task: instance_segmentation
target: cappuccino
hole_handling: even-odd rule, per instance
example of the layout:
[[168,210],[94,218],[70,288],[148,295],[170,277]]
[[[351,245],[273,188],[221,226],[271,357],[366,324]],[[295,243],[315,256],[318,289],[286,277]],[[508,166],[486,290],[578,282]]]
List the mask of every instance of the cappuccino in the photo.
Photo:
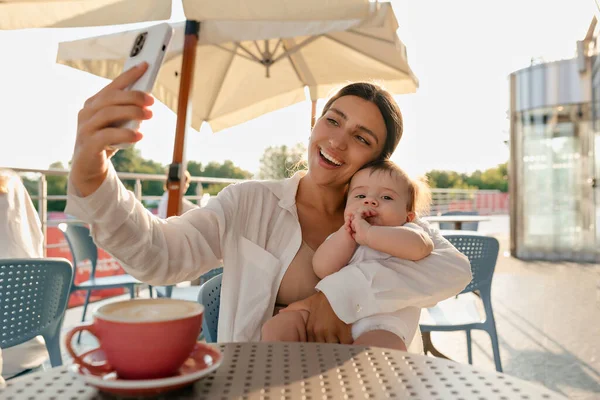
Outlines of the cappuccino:
[[191,317],[202,313],[204,307],[198,303],[190,301],[171,299],[136,299],[113,303],[100,307],[96,313],[97,317],[107,320],[122,322],[129,322],[133,323],[146,322],[154,322],[174,320]]

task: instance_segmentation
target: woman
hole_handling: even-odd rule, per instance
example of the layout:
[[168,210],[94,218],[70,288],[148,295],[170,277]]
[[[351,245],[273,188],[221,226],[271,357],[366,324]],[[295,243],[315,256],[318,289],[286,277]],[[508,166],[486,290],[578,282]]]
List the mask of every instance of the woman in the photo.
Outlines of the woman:
[[[319,282],[312,269],[312,253],[327,237],[342,225],[346,190],[351,177],[362,165],[379,158],[389,158],[396,147],[402,134],[402,120],[398,107],[387,92],[368,84],[351,85],[330,100],[312,132],[309,145],[308,171],[282,181],[259,182],[251,181],[229,186],[223,190],[204,207],[165,221],[152,216],[119,181],[110,163],[108,146],[115,143],[140,141],[142,134],[115,127],[115,122],[130,119],[150,119],[152,114],[147,108],[153,103],[152,97],[142,93],[123,90],[145,72],[147,65],[141,64],[124,73],[87,101],[79,114],[77,137],[69,183],[67,212],[91,224],[95,241],[125,264],[124,268],[132,275],[151,284],[170,284],[195,278],[223,262],[224,267],[218,333],[218,341],[255,341],[260,339],[261,325],[274,314],[275,304],[305,309],[311,313],[307,325],[308,341],[352,343],[349,324],[368,315],[430,305],[460,292],[471,279],[469,261],[425,223],[420,223],[432,237],[436,249],[429,257],[414,264],[411,280],[400,281],[394,273],[380,269],[366,271],[347,267]],[[354,343],[403,349],[417,334],[418,315],[412,314],[405,322],[407,335],[403,338],[381,329],[367,332]]]
[[[0,259],[21,258],[43,258],[43,248],[44,240],[38,215],[28,193],[19,176],[12,170],[0,169]],[[31,340],[16,346],[4,349],[4,354],[0,356],[0,372],[4,378],[8,379],[26,371],[39,367],[49,357],[42,337],[39,336]],[[2,357],[4,361],[2,366]]]

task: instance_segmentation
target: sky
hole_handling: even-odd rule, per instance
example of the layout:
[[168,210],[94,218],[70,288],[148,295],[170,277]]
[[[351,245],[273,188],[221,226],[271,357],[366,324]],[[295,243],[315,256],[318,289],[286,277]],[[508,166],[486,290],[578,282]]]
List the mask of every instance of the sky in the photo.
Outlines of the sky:
[[[469,173],[477,169],[491,168],[508,160],[509,154],[505,141],[508,137],[509,74],[530,65],[532,59],[549,61],[575,57],[576,41],[583,39],[596,9],[594,0],[549,1],[545,0],[518,0],[486,1],[476,0],[432,1],[391,0],[400,27],[397,34],[407,47],[409,64],[420,81],[420,86],[416,94],[396,96],[404,117],[405,133],[392,159],[414,176],[433,169],[451,170]],[[58,42],[115,30],[115,27],[67,30],[0,31],[0,166],[44,169],[57,160],[66,165],[71,157],[75,137],[77,113],[86,100],[109,81],[55,63]],[[205,163],[230,159],[244,169],[258,173],[260,159],[267,146],[293,145],[299,142],[307,143],[310,132],[310,105],[307,101],[263,116],[232,128],[213,134],[208,124],[187,136],[187,159]],[[171,162],[176,116],[162,104],[154,104],[154,119],[143,124],[144,139],[137,145],[143,156],[166,165]],[[320,100],[317,113],[325,103]]]

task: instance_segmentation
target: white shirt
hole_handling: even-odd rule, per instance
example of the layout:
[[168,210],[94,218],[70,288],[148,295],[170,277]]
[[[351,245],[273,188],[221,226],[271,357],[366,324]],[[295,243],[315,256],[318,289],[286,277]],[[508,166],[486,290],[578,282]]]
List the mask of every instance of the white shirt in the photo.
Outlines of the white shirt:
[[36,210],[19,176],[12,172],[2,171],[2,174],[11,175],[10,181],[8,185],[8,193],[0,193],[0,258],[36,258],[43,257],[43,251],[44,239],[41,228],[41,224]]
[[[68,187],[67,212],[90,224],[93,237],[97,244],[123,263],[124,270],[137,278],[154,285],[165,285],[193,279],[218,266],[222,258],[224,268],[219,319],[218,341],[260,341],[260,328],[272,315],[279,286],[288,267],[301,245],[302,235],[295,203],[296,192],[303,173],[298,173],[289,179],[277,181],[247,181],[226,187],[204,207],[192,210],[181,216],[163,220],[152,215],[122,184],[111,165],[107,177],[95,193],[84,198],[77,196],[71,183]],[[393,311],[411,306],[426,307],[459,293],[471,280],[469,260],[425,222],[416,222],[432,237],[435,249],[427,258],[410,264],[411,271],[402,276],[381,266],[365,272],[362,265],[346,267],[320,281],[316,288],[325,294],[339,318],[347,323],[378,313]],[[391,296],[395,299],[393,303],[385,300]]]
[[[10,170],[5,170],[0,173],[11,176],[7,193],[0,193],[0,259],[29,258],[40,258],[44,257],[43,249],[44,239],[39,218],[31,199],[18,175]],[[2,387],[3,378],[9,378],[23,371],[40,366],[49,356],[42,336],[38,336],[26,342],[9,348],[4,349],[4,355],[0,349],[0,387]]]
[[[167,218],[169,193],[167,189],[163,194],[160,201],[158,206],[157,215],[161,218]],[[182,210],[181,214],[195,208],[199,206],[184,198],[182,200]]]

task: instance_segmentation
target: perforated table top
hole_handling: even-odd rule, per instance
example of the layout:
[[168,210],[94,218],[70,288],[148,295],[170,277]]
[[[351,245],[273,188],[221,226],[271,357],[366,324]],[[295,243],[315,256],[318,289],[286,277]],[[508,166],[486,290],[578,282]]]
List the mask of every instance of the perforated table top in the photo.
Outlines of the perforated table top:
[[[165,399],[253,399],[270,400],[381,399],[393,398],[404,399],[475,399],[496,400],[529,399],[562,399],[565,398],[541,386],[502,374],[479,370],[474,367],[450,361],[385,349],[331,344],[299,343],[232,343],[215,345],[224,353],[224,361],[217,371],[186,388],[158,396]],[[116,397],[101,392],[89,386],[63,366],[8,381],[5,390],[0,392],[0,398],[5,400],[80,399],[107,399]]]

